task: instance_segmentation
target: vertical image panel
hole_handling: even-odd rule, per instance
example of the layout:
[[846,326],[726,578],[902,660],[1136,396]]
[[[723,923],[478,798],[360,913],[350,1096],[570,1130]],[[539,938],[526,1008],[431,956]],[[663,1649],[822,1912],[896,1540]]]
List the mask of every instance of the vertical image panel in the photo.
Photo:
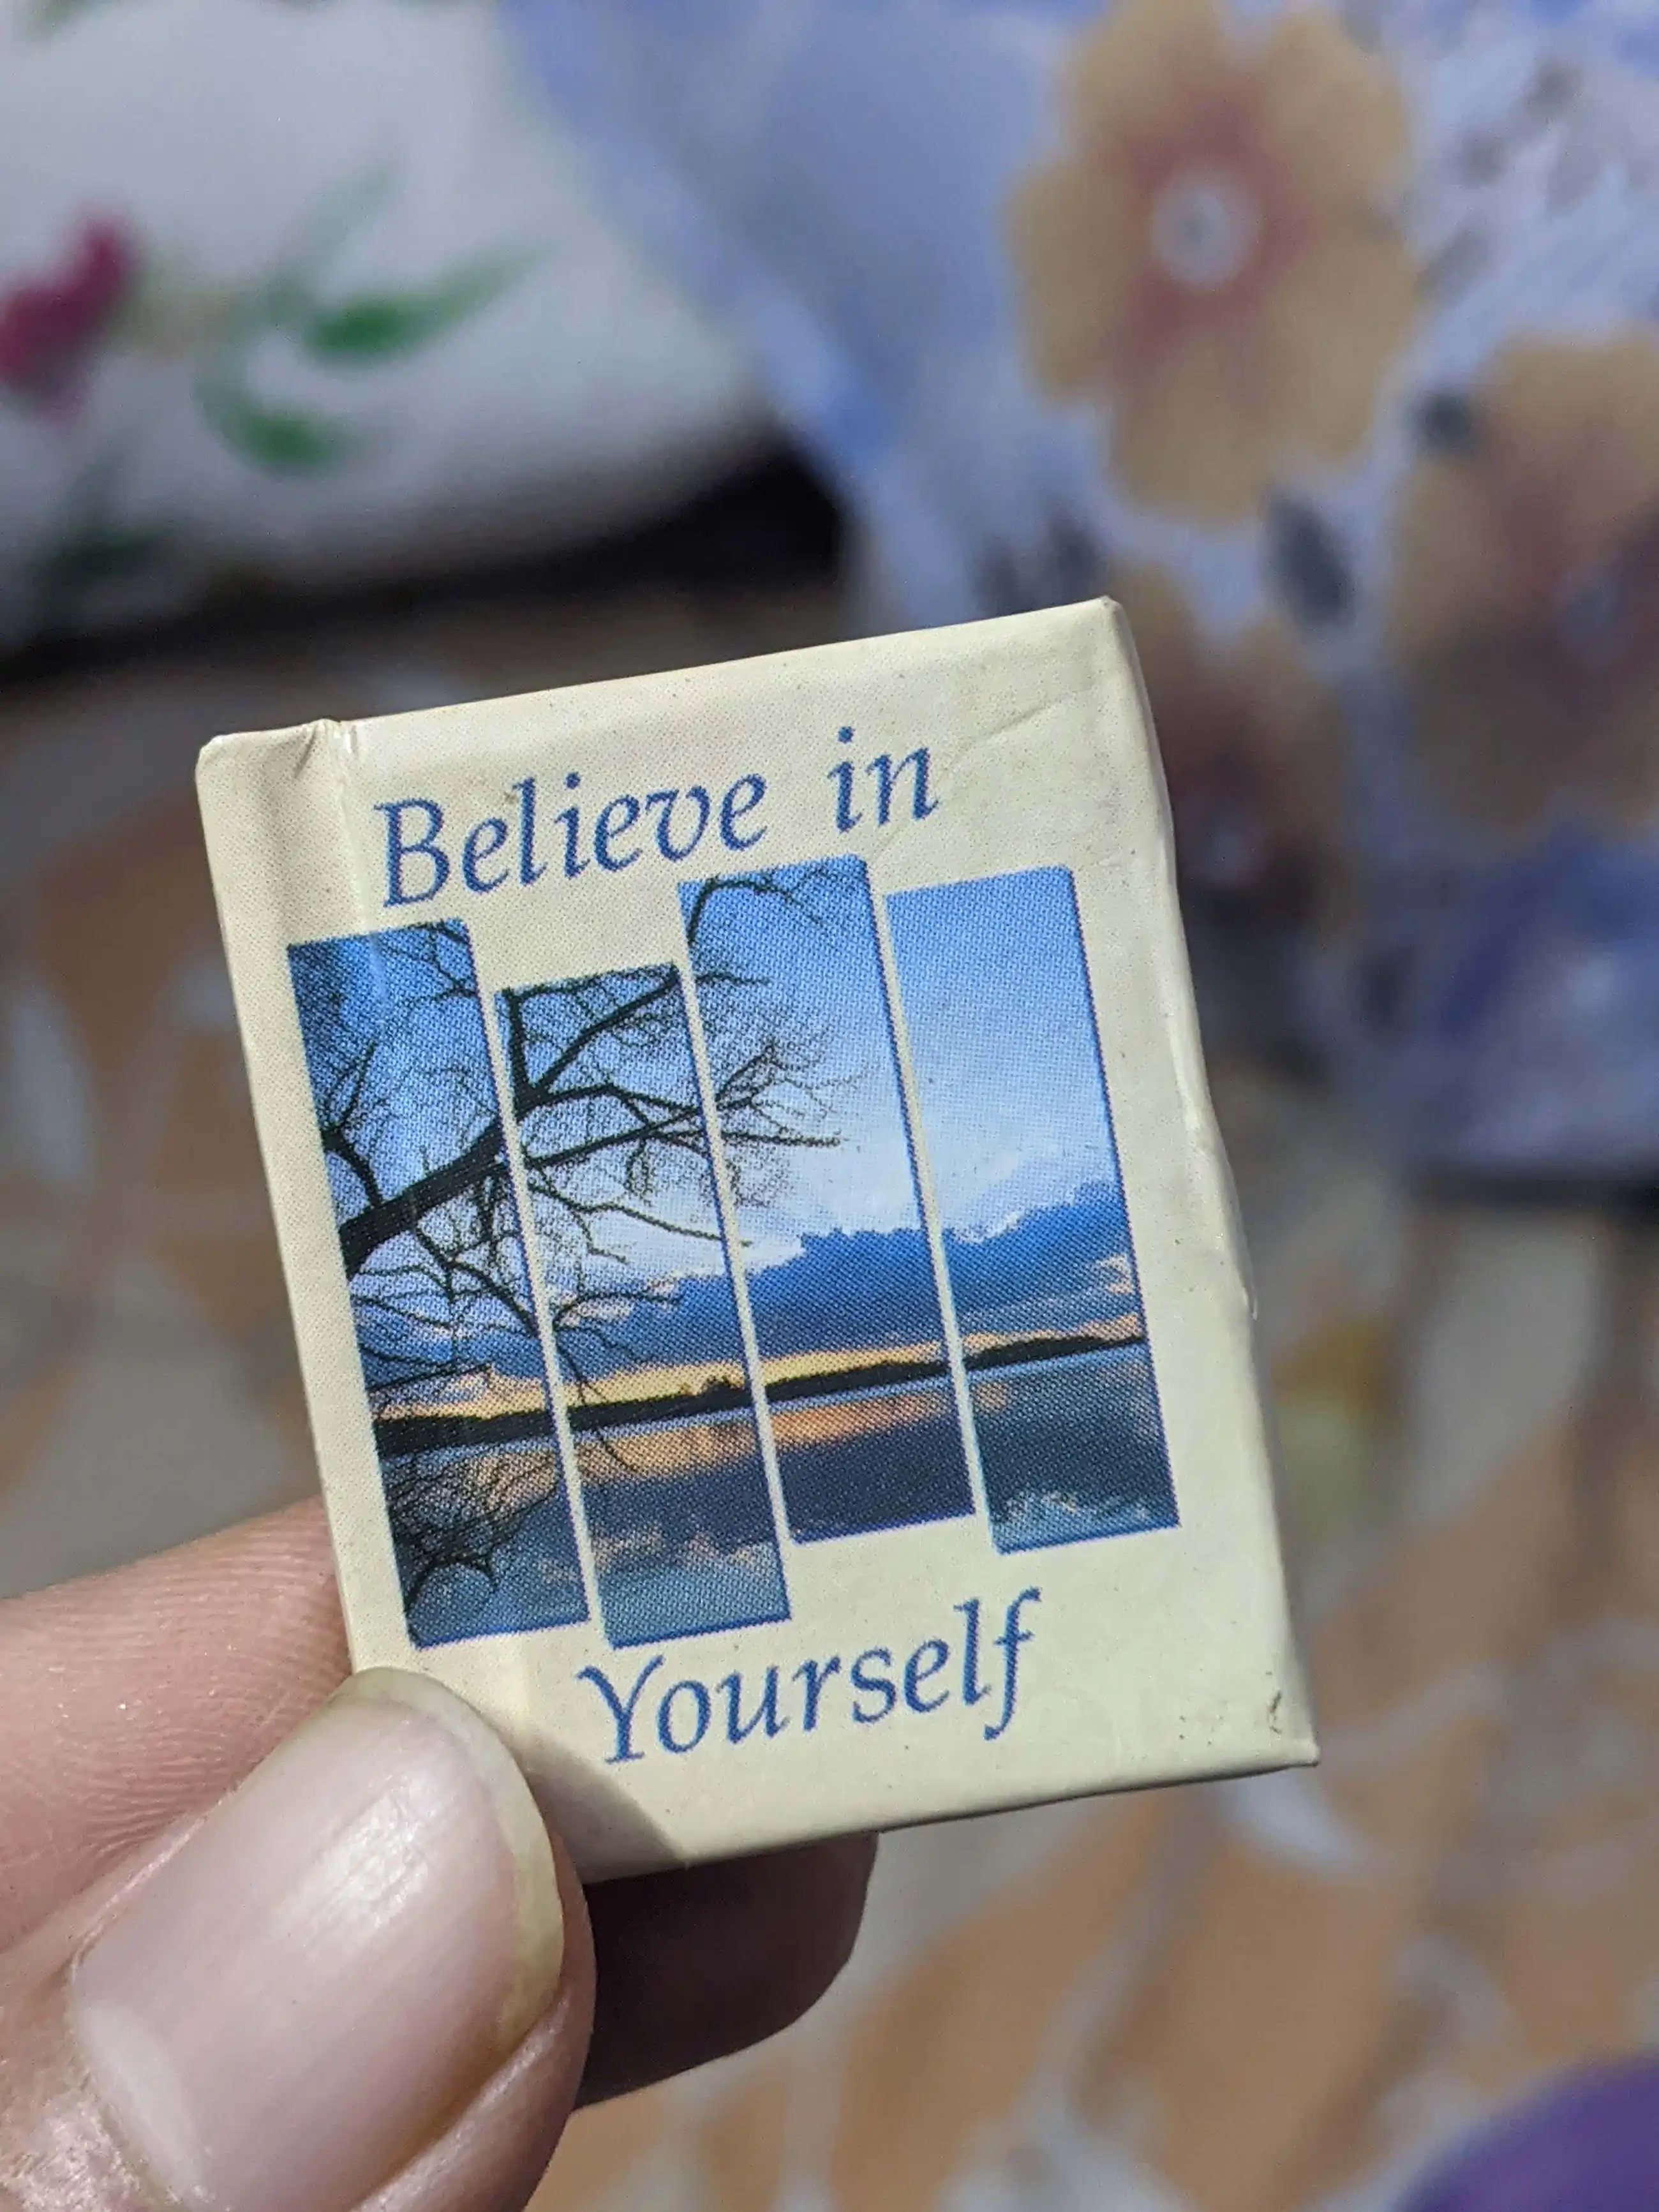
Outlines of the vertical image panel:
[[682,907],[781,1483],[792,1532],[799,1540],[843,1536],[968,1514],[974,1504],[949,1376],[938,1291],[922,1219],[866,876],[860,860],[842,859],[683,884]]
[[595,1566],[600,1608],[611,1642],[623,1645],[786,1619],[789,1608],[720,1217],[681,981],[673,968],[651,966],[504,990],[495,999],[498,1030]]
[[995,1540],[1005,1552],[1174,1525],[1176,1515],[1070,872],[1050,867],[890,895],[885,905],[922,1126]]
[[289,965],[369,1404],[409,1632],[416,1645],[569,1624],[588,1617],[568,1494],[554,1441],[549,1389],[467,933],[462,924],[421,925],[291,946]]

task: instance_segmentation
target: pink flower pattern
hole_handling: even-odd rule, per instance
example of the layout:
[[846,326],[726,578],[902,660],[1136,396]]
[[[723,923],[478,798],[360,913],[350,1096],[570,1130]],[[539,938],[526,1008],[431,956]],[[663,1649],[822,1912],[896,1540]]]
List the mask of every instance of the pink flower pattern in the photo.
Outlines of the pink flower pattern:
[[88,371],[131,294],[142,259],[135,240],[112,219],[97,218],[84,222],[72,243],[53,270],[22,279],[0,295],[0,391],[48,414],[71,415],[83,392]]

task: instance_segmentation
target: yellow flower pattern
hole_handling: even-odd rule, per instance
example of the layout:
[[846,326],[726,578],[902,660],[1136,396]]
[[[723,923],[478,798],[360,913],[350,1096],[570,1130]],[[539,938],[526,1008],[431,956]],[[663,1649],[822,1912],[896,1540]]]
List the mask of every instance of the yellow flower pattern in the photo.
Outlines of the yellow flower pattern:
[[1023,288],[1028,349],[1036,380],[1051,395],[1091,400],[1105,409],[1108,466],[1133,496],[1200,520],[1224,524],[1249,515],[1285,469],[1347,460],[1367,435],[1382,374],[1413,325],[1417,287],[1411,256],[1386,212],[1407,155],[1406,110],[1398,85],[1323,9],[1287,14],[1253,43],[1228,30],[1213,0],[1134,0],[1112,12],[1076,49],[1066,88],[1064,148],[1018,189],[1011,210],[1012,250]]

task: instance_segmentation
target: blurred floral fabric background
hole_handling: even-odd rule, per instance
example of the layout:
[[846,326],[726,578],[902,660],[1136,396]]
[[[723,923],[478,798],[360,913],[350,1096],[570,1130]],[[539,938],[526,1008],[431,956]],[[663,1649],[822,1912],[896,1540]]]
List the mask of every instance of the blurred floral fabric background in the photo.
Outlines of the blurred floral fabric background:
[[765,404],[740,354],[594,204],[575,157],[507,48],[490,0],[0,0],[0,653],[209,606],[222,613],[284,589],[318,592],[544,552],[658,513],[756,449],[768,432]]
[[[1224,961],[1212,1061],[1253,1255],[1285,1468],[1285,1507],[1327,1757],[1319,1771],[1023,1814],[888,1839],[853,1969],[799,2030],[753,2054],[576,2119],[538,2203],[555,2212],[1502,2212],[1446,2177],[1541,2081],[1659,2044],[1659,28],[1642,0],[0,0],[0,644],[15,647],[0,738],[0,1592],[106,1565],[306,1492],[316,1480],[187,776],[215,731],[391,711],[817,641],[851,621],[947,620],[1114,591],[1130,610],[1168,763],[1196,943]],[[327,609],[332,587],[563,546],[661,507],[763,441],[775,409],[840,489],[862,536],[860,604],[750,560],[744,585],[507,580]],[[1625,2174],[1571,2212],[1651,2203],[1652,2089],[1623,2077],[1565,2092],[1501,2153],[1534,2184],[1605,2152]],[[1346,1075],[1346,1101],[1248,1049],[1267,1017]],[[137,649],[78,640],[189,607],[241,617]],[[1481,1194],[1415,1185],[1419,1163],[1497,1173]],[[316,595],[303,616],[245,617],[280,587]]]
[[613,199],[750,340],[784,412],[862,514],[891,615],[951,620],[1110,590],[1125,599],[1141,639],[1192,890],[1235,923],[1297,924],[1304,1032],[1337,1056],[1380,1132],[1419,1163],[1529,1176],[1651,1176],[1659,1160],[1659,31],[1632,0],[508,0],[569,127],[586,134]]

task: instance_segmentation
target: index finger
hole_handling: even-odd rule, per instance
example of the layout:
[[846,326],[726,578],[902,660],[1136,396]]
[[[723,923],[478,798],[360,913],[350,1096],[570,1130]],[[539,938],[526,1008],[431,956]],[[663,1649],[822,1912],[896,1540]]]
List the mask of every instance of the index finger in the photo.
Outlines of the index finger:
[[[349,1663],[321,1504],[313,1500],[150,1560],[0,1605],[0,1677],[8,1691],[0,1718],[0,1950],[179,1819],[202,1809],[234,1785],[339,1684]],[[872,1852],[866,1839],[855,1838],[599,1887],[592,1905],[598,1964],[598,2004],[585,2100],[615,2094],[720,2056],[773,2033],[815,2002],[843,1962],[857,1930]]]
[[174,1820],[213,1802],[242,1778],[337,1686],[349,1669],[345,1639],[320,1503],[312,1500],[183,1548],[0,1605],[0,1680],[7,1687],[0,1723],[0,1950]]

